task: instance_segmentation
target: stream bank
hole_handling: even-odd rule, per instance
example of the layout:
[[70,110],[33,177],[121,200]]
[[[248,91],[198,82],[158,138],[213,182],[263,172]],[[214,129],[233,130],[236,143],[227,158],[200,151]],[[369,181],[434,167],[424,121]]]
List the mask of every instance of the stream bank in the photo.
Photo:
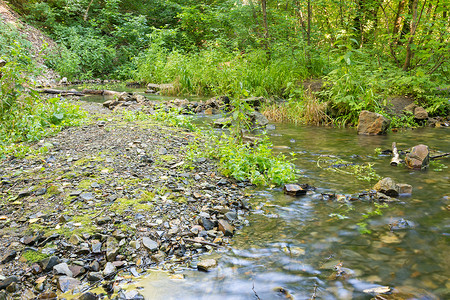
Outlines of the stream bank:
[[1,260],[0,296],[7,299],[50,299],[63,292],[75,289],[75,293],[87,292],[90,287],[101,285],[104,297],[110,293],[120,294],[120,284],[112,279],[122,269],[132,276],[141,276],[148,268],[156,266],[173,272],[181,267],[196,266],[200,255],[218,248],[227,247],[235,229],[243,226],[248,212],[248,196],[243,191],[250,183],[237,183],[221,176],[212,160],[207,157],[200,157],[192,164],[185,160],[185,146],[196,137],[193,133],[180,129],[167,127],[149,120],[133,121],[121,113],[115,114],[95,103],[83,103],[82,106],[93,114],[93,123],[84,126],[67,128],[54,137],[48,137],[34,146],[49,149],[42,154],[19,159],[12,157],[1,162],[0,246]]

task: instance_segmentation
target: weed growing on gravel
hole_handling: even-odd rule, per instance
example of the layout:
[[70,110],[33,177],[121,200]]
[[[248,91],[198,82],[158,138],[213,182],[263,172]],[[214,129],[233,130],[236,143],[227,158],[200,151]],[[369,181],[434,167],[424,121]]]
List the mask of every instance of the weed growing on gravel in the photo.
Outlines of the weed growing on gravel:
[[204,144],[204,148],[194,144],[188,145],[188,151],[187,158],[192,161],[199,157],[207,156],[218,160],[219,168],[224,175],[240,181],[247,180],[256,185],[267,185],[269,184],[280,185],[284,183],[295,181],[296,177],[295,167],[292,163],[288,162],[284,155],[275,156],[272,152],[272,146],[267,138],[263,138],[257,145],[253,146],[243,143],[239,143],[234,137],[223,134],[222,136],[218,137],[211,135],[197,142]]

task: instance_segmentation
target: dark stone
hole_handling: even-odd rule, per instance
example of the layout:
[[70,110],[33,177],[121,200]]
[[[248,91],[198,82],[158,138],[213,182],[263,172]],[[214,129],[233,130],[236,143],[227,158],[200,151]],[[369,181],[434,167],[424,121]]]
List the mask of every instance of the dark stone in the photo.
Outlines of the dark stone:
[[89,273],[88,273],[87,277],[88,281],[95,282],[99,281],[103,279],[103,274],[100,272],[91,272]]
[[0,282],[0,290],[2,290],[4,289],[12,283],[17,283],[19,282],[19,278],[16,276],[11,276],[1,281]]
[[17,252],[13,250],[10,250],[6,252],[6,253],[2,258],[0,262],[0,264],[5,264],[15,259]]
[[96,300],[100,298],[95,294],[91,292],[87,292],[81,295],[81,296],[76,299],[78,300]]
[[201,217],[200,220],[201,225],[208,231],[213,229],[215,226],[214,222],[213,222],[209,219],[205,217]]
[[56,256],[52,256],[47,258],[46,258],[40,261],[39,263],[43,270],[43,271],[48,272],[52,270],[54,266],[58,264],[59,262],[59,258]]
[[107,224],[111,222],[111,218],[108,216],[106,217],[105,217],[97,219],[96,223],[99,225],[102,225]]
[[357,129],[358,134],[363,135],[378,135],[385,134],[387,129],[390,124],[390,120],[380,114],[364,110],[360,113],[359,117],[359,121]]
[[299,196],[304,195],[307,193],[307,189],[306,189],[299,185],[295,184],[286,184],[283,189],[284,193],[291,196]]

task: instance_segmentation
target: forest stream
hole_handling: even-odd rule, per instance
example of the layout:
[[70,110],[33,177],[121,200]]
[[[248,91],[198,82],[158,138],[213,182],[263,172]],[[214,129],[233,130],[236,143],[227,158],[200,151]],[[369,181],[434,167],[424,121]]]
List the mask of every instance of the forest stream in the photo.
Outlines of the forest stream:
[[[254,194],[253,210],[248,219],[250,223],[233,236],[231,248],[223,248],[209,255],[219,260],[218,267],[206,273],[191,269],[177,271],[178,277],[159,271],[151,271],[149,276],[142,279],[137,285],[144,288],[140,292],[149,299],[370,299],[378,292],[386,289],[394,292],[390,299],[444,299],[449,297],[450,285],[449,222],[448,215],[450,176],[448,159],[443,159],[424,171],[412,171],[403,166],[393,167],[389,165],[390,155],[375,154],[375,149],[390,149],[393,141],[400,149],[405,150],[417,144],[426,144],[432,149],[447,153],[450,148],[450,132],[448,128],[424,128],[403,130],[383,136],[357,136],[355,128],[335,128],[296,126],[288,124],[273,124],[272,129],[267,131],[275,150],[289,157],[294,153],[296,165],[300,173],[299,182],[316,187],[316,191],[300,197],[286,196],[280,188],[251,189],[247,192]],[[331,155],[351,163],[373,163],[374,170],[382,177],[391,177],[397,182],[413,185],[412,195],[379,208],[380,215],[369,214],[376,208],[373,203],[362,201],[347,202],[328,199],[322,195],[350,195],[371,189],[375,182],[361,181],[353,176],[319,167],[318,159]],[[199,115],[197,122],[204,123],[211,122],[212,116]],[[103,100],[97,97],[89,100],[99,102]],[[361,232],[362,225],[368,232]]]

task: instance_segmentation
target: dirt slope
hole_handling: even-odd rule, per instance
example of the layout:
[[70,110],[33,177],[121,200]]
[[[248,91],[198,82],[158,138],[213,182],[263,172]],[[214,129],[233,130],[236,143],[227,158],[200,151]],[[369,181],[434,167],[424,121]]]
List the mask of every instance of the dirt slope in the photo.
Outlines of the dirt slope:
[[[11,9],[5,1],[0,0],[0,22],[8,24],[15,27],[20,32],[24,35],[28,41],[32,43],[32,54],[35,58],[38,64],[44,66],[44,58],[40,54],[44,44],[47,44],[49,48],[56,48],[56,43],[42,32],[36,28],[23,22],[18,14]],[[43,78],[39,78],[41,81],[44,77],[49,80],[58,78],[59,76],[56,72],[50,69],[44,68],[46,74],[42,74]]]

